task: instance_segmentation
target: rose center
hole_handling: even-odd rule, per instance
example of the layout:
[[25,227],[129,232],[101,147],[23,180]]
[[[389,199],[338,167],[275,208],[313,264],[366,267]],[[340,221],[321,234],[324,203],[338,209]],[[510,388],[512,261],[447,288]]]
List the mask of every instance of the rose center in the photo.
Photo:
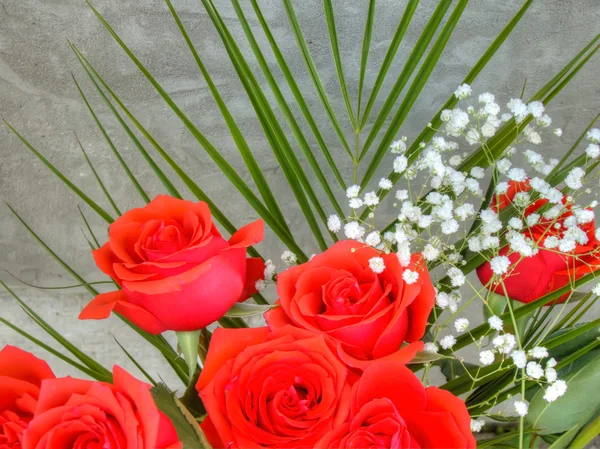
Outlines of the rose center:
[[335,314],[347,314],[352,313],[355,306],[362,296],[360,285],[356,279],[349,274],[335,276],[324,285],[322,293],[323,297],[323,301],[326,307],[326,311]]
[[20,437],[27,426],[30,418],[22,417],[10,410],[6,410],[0,414],[0,448],[20,448]]

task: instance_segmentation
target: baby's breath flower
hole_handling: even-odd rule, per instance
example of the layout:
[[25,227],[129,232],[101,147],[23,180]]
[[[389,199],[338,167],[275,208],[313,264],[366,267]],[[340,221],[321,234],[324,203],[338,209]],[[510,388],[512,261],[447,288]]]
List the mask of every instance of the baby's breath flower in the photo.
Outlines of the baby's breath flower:
[[360,186],[358,185],[353,185],[349,187],[348,187],[346,191],[346,196],[350,199],[358,197],[358,196],[360,192]]
[[533,358],[537,359],[541,359],[549,356],[548,350],[545,347],[537,346],[528,351],[528,355]]
[[288,250],[287,250],[283,252],[281,256],[281,260],[288,265],[292,265],[296,264],[297,260],[297,259],[296,255],[292,252]]
[[408,160],[405,156],[401,155],[401,156],[396,157],[393,162],[393,171],[396,173],[403,173],[406,169],[408,164]]
[[264,279],[272,279],[272,278],[275,274],[276,268],[273,262],[270,259],[265,261],[265,267],[263,275],[264,275]]
[[526,367],[527,363],[527,356],[524,350],[516,350],[512,352],[511,356],[516,367],[521,369]]
[[472,128],[468,130],[466,135],[465,136],[466,141],[471,145],[473,145],[478,144],[481,140],[481,133],[477,130],[473,128]]
[[379,233],[375,231],[369,233],[366,238],[365,241],[369,246],[374,247],[378,246],[381,242],[381,238]]
[[396,191],[396,192],[395,196],[397,200],[402,201],[407,200],[409,196],[408,191],[404,189],[403,189]]
[[550,383],[554,383],[557,379],[557,372],[555,368],[546,368],[545,371],[545,376],[546,380]]
[[393,182],[386,178],[381,178],[378,185],[379,187],[380,188],[384,190],[390,190],[393,186]]
[[405,138],[403,138],[403,139],[395,141],[390,145],[390,149],[392,153],[400,154],[405,152],[406,151],[406,147]]
[[344,232],[347,238],[357,240],[363,237],[365,230],[357,221],[352,221],[347,223],[344,227]]
[[443,337],[442,337],[439,342],[442,348],[446,350],[452,348],[456,343],[456,338],[452,335],[447,335]]
[[528,104],[527,107],[528,112],[532,114],[533,117],[537,118],[541,117],[545,110],[544,104],[542,102],[538,101],[533,101]]
[[520,168],[514,167],[516,168],[511,168],[506,174],[509,179],[513,181],[519,182],[523,182],[527,180],[527,175],[525,171],[521,168]]
[[493,346],[502,354],[509,354],[513,350],[516,345],[516,340],[514,335],[506,333],[502,335],[496,336],[492,341]]
[[565,184],[570,188],[576,190],[583,186],[582,179],[585,174],[585,170],[580,167],[574,167],[568,174],[565,180]]
[[547,388],[543,397],[548,402],[552,402],[564,395],[567,390],[567,385],[565,381],[561,380],[558,380],[553,383]]
[[337,215],[333,214],[328,217],[327,224],[328,229],[332,232],[336,233],[340,231],[342,223],[340,219]]
[[520,99],[513,98],[507,103],[507,107],[512,113],[518,121],[519,124],[525,117],[528,113],[528,109],[526,104]]
[[479,358],[480,362],[483,366],[487,366],[491,365],[494,361],[495,357],[494,353],[490,350],[485,350],[481,352],[480,351]]
[[500,159],[496,164],[496,167],[498,171],[502,174],[507,174],[510,169],[512,165],[512,163],[509,159],[503,158],[504,159]]
[[523,401],[515,401],[514,406],[516,412],[519,416],[523,417],[527,415],[528,411],[528,404]]
[[454,211],[455,214],[458,219],[462,221],[466,220],[471,217],[475,215],[475,210],[473,204],[469,203],[465,203],[460,206],[457,207]]
[[536,123],[541,127],[545,128],[550,126],[552,122],[552,121],[551,117],[546,114],[545,114],[540,117],[536,119]]
[[598,144],[594,144],[592,143],[587,147],[585,151],[587,156],[590,158],[594,159],[600,156],[600,147]]
[[554,368],[557,364],[557,362],[554,358],[550,358],[546,363],[546,367]]
[[468,328],[469,324],[469,320],[466,318],[459,318],[455,320],[454,325],[455,328],[457,332],[465,332]]
[[351,198],[349,201],[349,207],[352,209],[358,209],[362,207],[363,205],[363,201],[359,198]]
[[592,290],[592,291],[595,295],[600,296],[600,283],[598,283]]
[[446,309],[449,306],[450,302],[450,296],[448,293],[444,292],[438,292],[435,299],[436,303],[436,305],[442,309]]
[[424,346],[423,350],[426,352],[434,354],[438,353],[438,349],[439,350],[436,344],[431,342],[428,342],[424,344]]
[[266,284],[265,280],[261,279],[255,282],[255,289],[259,292],[263,292],[266,288]]
[[502,275],[506,273],[511,263],[508,257],[504,256],[497,256],[492,258],[490,262],[490,266],[495,275]]
[[507,182],[501,182],[497,184],[495,188],[495,193],[500,194],[504,194],[508,191],[509,185]]
[[440,251],[432,245],[430,244],[426,244],[423,249],[422,254],[425,260],[428,261],[434,261],[439,257],[440,253]]
[[527,364],[526,368],[526,372],[527,376],[532,378],[535,379],[540,379],[542,378],[544,374],[544,370],[540,364],[536,362],[532,361]]
[[476,166],[471,169],[470,174],[473,178],[480,179],[482,179],[485,175],[485,170],[481,167]]
[[490,316],[487,321],[490,327],[491,328],[497,331],[501,331],[503,328],[503,321],[498,316],[494,315]]
[[458,231],[459,227],[459,225],[457,221],[453,219],[449,219],[451,220],[446,221],[441,224],[441,230],[443,234],[448,235],[454,234],[454,233]]
[[404,271],[402,276],[404,281],[409,285],[414,283],[418,280],[419,276],[419,273],[415,271],[409,270],[404,270]]
[[376,193],[377,192],[368,192],[367,194],[366,192],[364,199],[364,203],[368,206],[375,206],[380,203],[379,202],[379,198]]
[[471,87],[467,84],[465,83],[457,87],[454,93],[455,97],[459,99],[465,99],[471,95],[472,91]]
[[369,260],[369,266],[373,272],[377,273],[378,274],[382,273],[385,269],[385,264],[383,258],[379,257],[374,257]]
[[509,219],[508,224],[510,227],[516,230],[521,230],[523,227],[523,221],[519,218],[517,217],[513,217]]
[[450,277],[451,282],[452,286],[457,287],[464,285],[466,278],[462,271],[459,268],[455,267],[451,267],[447,272],[448,277]]
[[485,421],[481,419],[475,420],[471,419],[470,426],[471,431],[475,433],[476,433],[480,432],[485,424]]
[[600,144],[600,129],[596,128],[593,128],[586,133],[586,139],[591,142],[593,143]]
[[561,128],[557,128],[553,130],[553,132],[556,136],[561,137],[563,133],[563,130]]

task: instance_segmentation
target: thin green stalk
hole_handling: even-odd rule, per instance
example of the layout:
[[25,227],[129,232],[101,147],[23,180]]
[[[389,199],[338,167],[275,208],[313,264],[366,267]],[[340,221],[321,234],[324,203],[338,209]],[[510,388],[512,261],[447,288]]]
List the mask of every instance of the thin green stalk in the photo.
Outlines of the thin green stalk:
[[268,183],[251,150],[246,140],[222,98],[217,88],[191,40],[186,30],[170,0],[165,0],[166,3],[203,77],[204,78],[234,140],[243,159],[266,205],[287,232],[291,234],[284,217],[270,188]]
[[100,177],[92,163],[87,154],[77,135],[76,134],[76,139],[86,161],[105,196],[118,216],[120,216],[121,212],[110,194],[107,189]]
[[292,30],[297,42],[298,47],[322,104],[343,147],[350,157],[352,156],[351,151],[334,111],[329,100],[313,59],[301,28],[291,0],[283,0],[283,4],[285,8]]
[[357,123],[352,108],[348,92],[344,74],[342,62],[340,54],[337,36],[334,11],[332,3],[332,0],[324,0],[324,8],[333,58],[340,87],[350,122],[355,129],[357,129]]
[[358,86],[355,128],[363,129],[360,125],[361,105],[362,95],[368,59],[370,51],[370,45],[374,22],[376,0],[370,0],[363,37],[361,56],[359,80]]
[[[114,154],[130,180],[139,194],[146,203],[150,203],[150,199],[139,183],[134,175],[116,148],[101,122],[92,108],[74,76],[72,75],[74,83],[88,110],[93,119],[106,141],[113,154]],[[118,215],[122,215],[119,212]]]
[[294,98],[315,138],[320,149],[327,162],[330,169],[334,175],[342,189],[345,191],[347,187],[332,156],[328,146],[323,137],[308,105],[302,94],[296,81],[270,29],[258,4],[257,0],[250,0],[256,15],[266,37],[269,42],[274,55],[279,65],[281,71],[289,86]]

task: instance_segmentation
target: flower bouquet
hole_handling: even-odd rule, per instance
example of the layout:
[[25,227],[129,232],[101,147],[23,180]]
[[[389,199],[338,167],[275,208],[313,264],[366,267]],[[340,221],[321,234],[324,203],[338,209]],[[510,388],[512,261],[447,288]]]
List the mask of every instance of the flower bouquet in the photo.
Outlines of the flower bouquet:
[[[159,352],[181,383],[169,384],[154,376],[119,343],[137,374],[116,365],[109,370],[65,337],[0,280],[25,313],[59,345],[49,345],[3,316],[0,321],[81,372],[80,377],[57,378],[46,361],[8,344],[0,353],[0,448],[46,449],[225,448],[465,448],[586,447],[600,431],[600,320],[596,303],[600,293],[596,272],[600,265],[600,231],[594,224],[600,156],[600,132],[593,116],[557,160],[544,153],[543,139],[561,139],[562,129],[552,120],[550,103],[596,53],[600,36],[596,36],[536,93],[525,99],[525,88],[505,99],[488,92],[473,92],[471,85],[529,9],[533,0],[525,1],[467,75],[415,138],[402,137],[402,126],[431,75],[468,3],[440,0],[398,74],[389,71],[419,2],[408,0],[368,96],[365,82],[376,8],[375,0],[366,5],[358,89],[349,89],[340,54],[333,1],[323,1],[331,51],[352,135],[347,135],[323,85],[292,0],[281,1],[299,52],[289,55],[281,49],[257,0],[231,3],[254,57],[250,60],[230,31],[231,25],[212,0],[201,0],[248,98],[314,242],[299,241],[250,146],[173,3],[164,0],[218,107],[212,113],[223,117],[247,170],[242,176],[177,103],[97,9],[90,4],[93,13],[219,169],[255,211],[256,220],[237,228],[216,199],[209,198],[189,167],[182,167],[119,97],[80,49],[70,44],[91,86],[162,184],[164,193],[151,198],[128,166],[80,84],[75,83],[92,118],[141,201],[139,207],[121,212],[86,153],[85,158],[106,199],[96,202],[7,122],[9,129],[90,208],[82,217],[94,261],[113,285],[100,291],[72,268],[11,208],[16,217],[66,270],[92,297],[78,317],[82,320],[121,319]],[[329,123],[322,123],[288,66],[289,57],[302,59]],[[288,248],[278,257],[258,253],[265,235]],[[106,221],[108,235],[95,235],[87,219]],[[276,65],[268,62],[256,31],[266,36]],[[386,77],[396,81],[384,101],[377,101]],[[337,140],[329,143],[322,130],[327,125]],[[266,86],[257,80],[256,69],[265,77]],[[165,173],[157,159],[173,170]],[[319,252],[306,252],[311,243]]]

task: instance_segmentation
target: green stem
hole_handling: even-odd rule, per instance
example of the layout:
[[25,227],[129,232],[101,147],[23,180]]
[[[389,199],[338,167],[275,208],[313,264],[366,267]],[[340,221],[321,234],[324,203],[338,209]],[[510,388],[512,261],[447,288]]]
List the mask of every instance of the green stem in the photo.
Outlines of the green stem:
[[188,366],[190,380],[192,379],[197,366],[198,352],[198,344],[201,332],[201,329],[196,331],[176,332],[178,340],[179,347],[184,356],[184,358]]

